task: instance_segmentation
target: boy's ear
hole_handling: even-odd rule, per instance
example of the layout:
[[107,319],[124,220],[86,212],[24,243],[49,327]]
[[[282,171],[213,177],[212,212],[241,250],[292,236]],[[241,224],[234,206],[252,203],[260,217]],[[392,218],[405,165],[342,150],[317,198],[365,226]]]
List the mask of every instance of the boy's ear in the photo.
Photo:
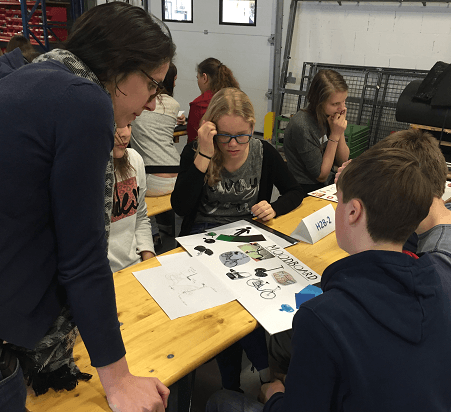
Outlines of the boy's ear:
[[353,225],[357,223],[361,218],[363,214],[363,206],[362,202],[358,199],[351,199],[351,200],[348,204],[348,221],[349,225]]

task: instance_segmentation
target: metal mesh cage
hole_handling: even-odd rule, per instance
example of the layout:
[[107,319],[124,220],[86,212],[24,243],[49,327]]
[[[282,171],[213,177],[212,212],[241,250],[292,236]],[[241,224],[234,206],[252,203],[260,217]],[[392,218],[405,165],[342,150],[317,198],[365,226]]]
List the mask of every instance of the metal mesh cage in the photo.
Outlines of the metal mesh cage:
[[[399,97],[406,86],[413,80],[424,79],[428,71],[357,66],[338,65],[330,64],[305,62],[303,66],[302,77],[300,81],[300,86],[296,90],[294,85],[288,84],[283,85],[279,114],[289,117],[307,105],[306,96],[313,78],[317,71],[323,69],[331,69],[340,73],[344,78],[348,86],[347,113],[348,123],[359,125],[370,124],[370,134],[369,141],[370,147],[392,132],[408,128],[408,124],[396,121],[395,117],[396,107]],[[280,129],[285,127],[281,125]]]

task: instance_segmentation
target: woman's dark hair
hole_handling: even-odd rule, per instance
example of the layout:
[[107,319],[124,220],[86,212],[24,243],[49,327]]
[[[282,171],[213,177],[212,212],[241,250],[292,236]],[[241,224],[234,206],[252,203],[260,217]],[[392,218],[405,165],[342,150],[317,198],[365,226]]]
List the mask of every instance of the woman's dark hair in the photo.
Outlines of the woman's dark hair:
[[340,73],[329,69],[324,70],[319,70],[314,77],[307,95],[308,105],[306,109],[309,113],[315,117],[320,127],[323,131],[327,130],[328,123],[327,122],[327,117],[324,111],[324,105],[332,94],[338,92],[346,92],[348,89],[346,82]]
[[65,43],[65,48],[79,58],[91,69],[101,82],[115,82],[116,84],[133,72],[144,70],[151,72],[167,62],[171,61],[175,54],[175,47],[168,29],[163,30],[163,24],[139,7],[122,2],[112,2],[97,6],[84,13],[75,23],[72,32]]
[[220,90],[227,87],[231,87],[239,89],[240,87],[231,70],[217,59],[215,58],[208,58],[198,64],[197,69],[198,72],[201,76],[204,72],[209,78],[209,88],[212,92],[214,94]]
[[177,69],[175,65],[171,62],[168,70],[164,80],[163,79],[163,84],[165,89],[164,93],[168,94],[169,96],[173,96],[174,82],[174,80],[177,75]]

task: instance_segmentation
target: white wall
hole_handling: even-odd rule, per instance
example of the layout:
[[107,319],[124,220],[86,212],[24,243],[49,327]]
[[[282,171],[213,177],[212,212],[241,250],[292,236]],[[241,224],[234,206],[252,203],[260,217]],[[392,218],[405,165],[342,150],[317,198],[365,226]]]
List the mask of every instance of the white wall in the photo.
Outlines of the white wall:
[[[178,71],[176,86],[174,90],[174,96],[181,105],[181,110],[185,110],[186,115],[189,111],[189,102],[195,99],[200,93],[197,85],[196,74],[196,65],[208,57],[215,57],[229,67],[233,72],[241,87],[249,96],[255,108],[257,121],[256,130],[262,132],[264,116],[270,109],[270,101],[265,97],[265,93],[272,84],[273,47],[268,43],[268,39],[273,29],[274,22],[273,9],[275,0],[259,0],[257,4],[257,27],[251,27],[219,25],[219,0],[193,0],[193,23],[177,23],[167,22],[177,48],[177,53],[175,61]],[[161,19],[161,0],[150,0],[150,11]],[[208,34],[204,34],[204,30],[208,30]]]
[[[313,62],[429,70],[438,61],[451,62],[451,9],[447,3],[427,3],[426,8],[420,3],[357,3],[343,2],[341,7],[337,2],[315,3],[299,2],[293,39],[289,69],[299,83],[303,61]],[[290,4],[285,4],[286,10]],[[286,12],[285,23],[288,17]]]

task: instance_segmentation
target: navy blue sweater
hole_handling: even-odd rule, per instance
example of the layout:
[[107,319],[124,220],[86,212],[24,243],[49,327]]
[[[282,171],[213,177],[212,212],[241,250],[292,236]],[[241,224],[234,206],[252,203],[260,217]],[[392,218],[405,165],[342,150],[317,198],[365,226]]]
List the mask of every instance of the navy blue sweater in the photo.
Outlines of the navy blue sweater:
[[329,266],[324,272],[322,278],[323,294],[301,305],[293,320],[292,356],[286,380],[286,393],[275,393],[265,405],[264,412],[336,412],[434,412],[451,410],[451,323],[449,305],[440,284],[440,280],[428,256],[424,256],[417,260],[402,253],[383,251],[367,251],[343,259]]
[[74,75],[63,64],[53,61],[25,65],[0,80],[0,144],[2,148],[0,191],[2,198],[0,205],[0,338],[20,346],[31,348],[42,338],[59,313],[63,304],[68,303],[91,358],[93,366],[104,366],[120,359],[125,353],[118,323],[113,281],[106,251],[104,212],[105,169],[114,143],[113,136],[114,119],[111,99],[105,91],[92,82]]

